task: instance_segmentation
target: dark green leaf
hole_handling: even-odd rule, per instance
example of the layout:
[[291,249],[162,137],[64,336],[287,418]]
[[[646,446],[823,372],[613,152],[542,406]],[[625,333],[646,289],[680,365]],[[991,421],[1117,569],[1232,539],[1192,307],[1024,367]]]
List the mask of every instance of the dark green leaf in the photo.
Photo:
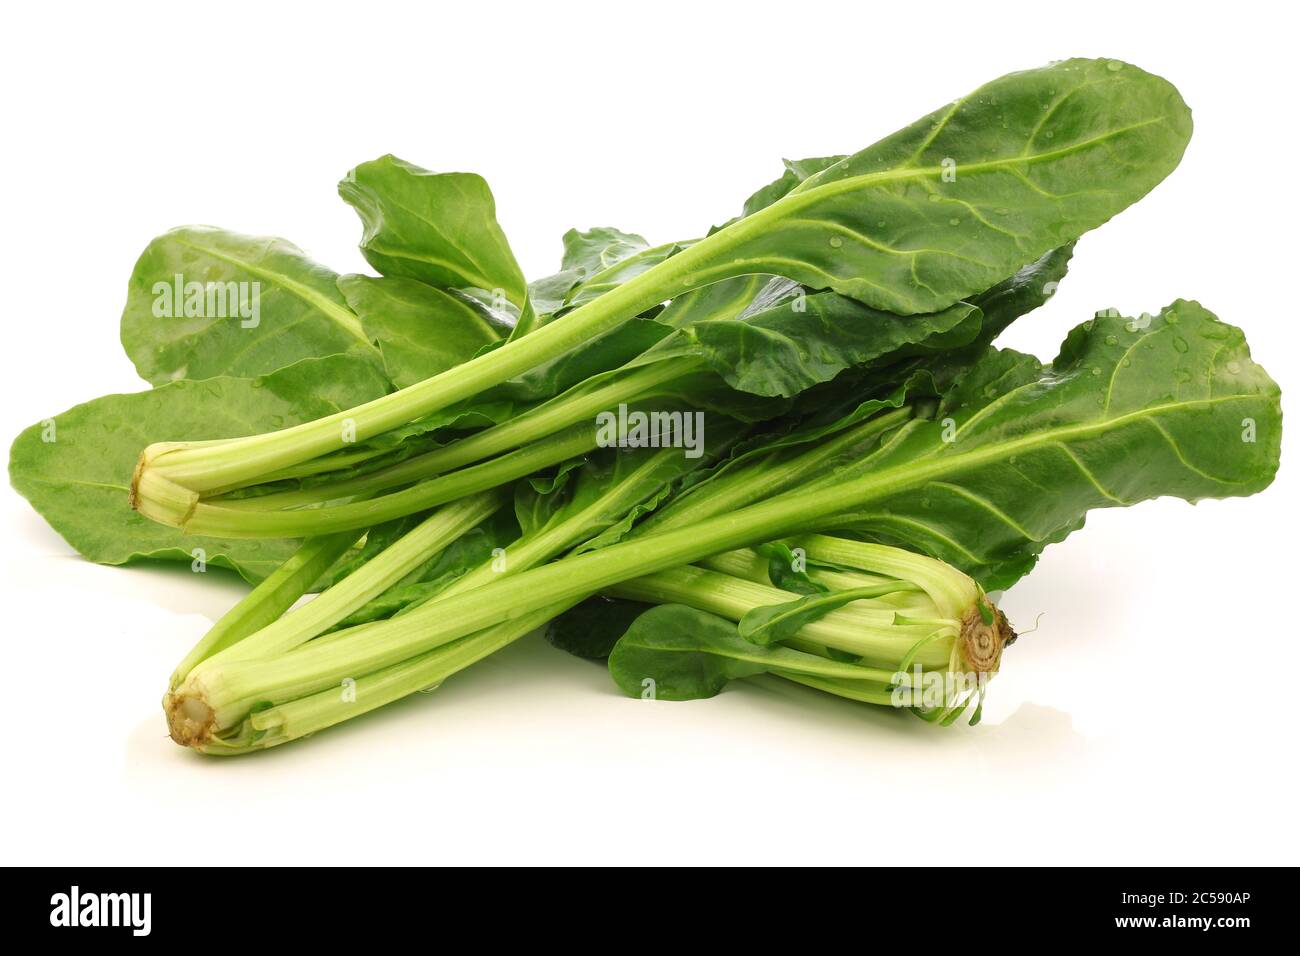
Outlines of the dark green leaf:
[[635,619],[651,606],[643,603],[597,596],[586,600],[555,618],[547,626],[545,637],[553,646],[584,659],[604,660]]
[[[764,275],[747,275],[725,280],[702,287],[674,298],[654,320],[661,325],[673,328],[684,328],[704,319],[723,320],[738,318],[748,310],[762,291],[773,281],[773,277]],[[789,280],[776,280],[787,284]]]
[[948,333],[948,347],[969,343],[982,328],[979,309],[963,302],[937,313],[904,317],[876,310],[834,293],[818,293],[767,309],[743,320],[702,320],[676,333],[675,340],[662,343],[658,350],[698,354],[735,389],[759,395],[791,397],[818,383],[829,381],[845,369],[906,354],[905,349]]
[[359,318],[368,337],[379,346],[387,376],[400,388],[422,380],[468,360],[484,347],[500,339],[502,330],[491,322],[465,298],[411,279],[349,275],[339,278],[338,285],[350,307]]
[[403,276],[446,289],[478,289],[490,294],[500,289],[506,300],[522,311],[526,304],[526,283],[495,216],[495,202],[485,181],[478,175],[466,173],[434,173],[389,155],[355,167],[338,185],[341,197],[356,209],[365,227],[360,247],[368,262],[384,276]]
[[505,399],[518,402],[536,402],[553,397],[593,376],[618,368],[634,359],[667,336],[671,331],[654,320],[636,318],[629,321],[581,346],[544,363],[484,393],[486,400]]
[[1073,242],[1048,252],[1039,259],[1023,267],[1012,276],[970,300],[984,315],[979,341],[988,345],[1015,320],[1038,308],[1054,295],[1067,270],[1075,246]]
[[772,272],[816,289],[830,289],[877,308],[904,314],[936,312],[998,283],[1027,263],[1095,228],[1147,193],[1178,164],[1191,132],[1190,112],[1168,82],[1118,61],[1070,60],[999,78],[890,137],[806,179],[783,197],[697,244],[678,264],[693,288],[741,274]]
[[[858,475],[841,527],[854,527],[870,537],[923,551],[964,569],[989,589],[1004,588],[1029,570],[1043,548],[1082,526],[1089,509],[1127,505],[1163,495],[1189,499],[1248,495],[1266,488],[1276,472],[1281,434],[1279,388],[1251,358],[1241,330],[1222,322],[1197,303],[1179,300],[1152,319],[1100,316],[1072,331],[1051,366],[1010,350],[991,350],[949,392],[931,420],[913,420],[851,472],[832,479],[837,486]],[[809,484],[813,491],[829,478]]]
[[811,578],[807,572],[805,562],[796,558],[791,548],[783,542],[758,543],[755,551],[768,559],[767,574],[769,583],[782,590],[798,594],[813,595],[825,592],[826,588]]

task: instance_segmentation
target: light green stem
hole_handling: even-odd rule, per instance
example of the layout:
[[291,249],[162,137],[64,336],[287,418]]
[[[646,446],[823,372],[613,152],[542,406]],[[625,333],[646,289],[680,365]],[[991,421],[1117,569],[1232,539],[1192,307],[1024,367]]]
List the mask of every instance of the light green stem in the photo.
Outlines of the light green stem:
[[[324,729],[420,691],[433,689],[448,678],[537,629],[567,608],[557,606],[527,615],[515,621],[500,624],[427,653],[357,679],[346,694],[339,688],[302,697],[250,715],[249,723],[256,733],[256,745],[241,747],[238,752],[278,745]],[[215,745],[228,751],[238,745],[217,741]]]
[[[661,449],[646,457],[644,462],[582,509],[561,522],[522,539],[506,549],[503,563],[487,562],[464,575],[430,600],[439,601],[464,593],[478,590],[489,583],[536,566],[604,529],[652,493],[645,480],[662,465],[665,458],[681,454],[679,449]],[[401,663],[403,676],[395,683],[385,677],[383,684],[399,697],[442,680],[447,659],[436,650]],[[508,632],[518,637],[567,609],[568,605],[557,605],[544,612],[539,611],[500,626],[506,630],[492,629],[465,639],[493,644]],[[345,719],[355,712],[337,688],[317,689],[312,707],[336,715],[330,723]],[[345,646],[357,637],[388,624],[377,621],[316,638],[309,646],[317,650],[334,646]],[[509,626],[533,620],[525,630],[515,633]],[[353,677],[359,689],[365,679],[359,671]],[[475,656],[459,666],[466,666],[479,658]],[[394,621],[418,612],[418,608]],[[394,688],[408,688],[399,694]]]
[[620,369],[596,388],[584,383],[503,423],[493,426],[411,460],[421,461],[430,474],[438,474],[511,450],[575,424],[593,421],[598,413],[617,408],[618,404],[646,397],[688,375],[701,365],[701,361],[687,355],[624,371]]
[[911,418],[914,409],[906,407],[885,412],[832,436],[814,447],[796,448],[798,452],[782,462],[780,449],[771,455],[750,460],[730,470],[726,470],[671,502],[666,508],[652,515],[634,531],[638,537],[681,528],[799,487],[844,453],[867,443]]
[[259,584],[226,614],[222,616],[177,666],[169,683],[169,689],[175,689],[198,664],[273,622],[288,610],[358,538],[355,532],[306,539],[295,553]]
[[597,437],[593,426],[577,426],[543,441],[481,464],[425,481],[410,488],[371,499],[321,507],[282,511],[240,506],[236,503],[200,503],[192,507],[180,524],[187,533],[229,537],[290,537],[368,527],[452,501],[477,492],[501,486],[541,469],[583,454],[597,447]]
[[217,726],[227,727],[243,719],[250,707],[264,701],[278,703],[321,690],[422,653],[479,630],[554,605],[568,605],[626,579],[683,564],[755,541],[776,539],[818,523],[834,513],[835,497],[790,495],[772,499],[683,529],[621,542],[602,549],[522,572],[509,581],[498,582],[442,600],[358,632],[354,639],[316,647],[310,644],[273,660],[235,662],[204,674],[202,694],[216,713]]
[[[680,603],[739,622],[746,613],[758,607],[783,604],[799,599],[798,594],[697,567],[678,567],[632,579],[604,590],[610,596],[651,603]],[[802,627],[798,635],[821,646],[834,648],[886,667],[896,664],[920,640],[930,635],[934,628],[895,625],[892,611],[851,604],[832,611]],[[948,661],[951,645],[936,640],[915,658],[922,666],[941,666]]]
[[217,667],[225,662],[278,655],[303,644],[322,633],[386,590],[502,507],[509,497],[501,492],[487,492],[459,500],[438,510],[393,544],[304,606],[273,621],[253,635],[209,658],[209,663]]
[[979,602],[980,590],[973,580],[945,563],[919,554],[885,546],[825,535],[815,534],[799,538],[794,544],[804,549],[810,561],[842,565],[912,581],[928,594],[941,617],[960,620]]
[[[740,549],[709,557],[697,562],[700,566],[739,578],[764,584],[771,584],[768,558],[752,549]],[[813,566],[806,569],[806,574],[811,581],[835,592],[840,592],[884,583],[891,578],[861,571],[830,570]],[[876,598],[877,605],[890,607],[900,611],[913,611],[927,607],[933,611],[933,602],[926,593],[912,590],[896,592]]]
[[566,428],[594,422],[597,414],[653,393],[658,388],[687,376],[699,363],[692,357],[681,357],[610,377],[609,383],[585,393],[577,388],[505,422],[437,449],[365,475],[308,488],[239,499],[214,499],[213,504],[251,510],[271,510],[371,494],[434,477],[503,452],[535,446]]

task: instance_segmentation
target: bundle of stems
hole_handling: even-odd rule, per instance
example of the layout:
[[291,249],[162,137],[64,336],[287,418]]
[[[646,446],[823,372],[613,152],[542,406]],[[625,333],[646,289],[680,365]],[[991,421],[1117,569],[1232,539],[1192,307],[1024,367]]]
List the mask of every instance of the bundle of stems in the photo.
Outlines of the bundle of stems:
[[[611,647],[610,668],[618,684],[634,694],[652,680],[663,700],[712,695],[722,684],[701,689],[672,683],[684,657],[721,664],[728,679],[766,673],[857,702],[907,707],[928,720],[951,722],[983,695],[987,679],[999,668],[1002,649],[1015,637],[1005,618],[973,581],[949,566],[902,550],[818,535],[803,542],[818,556],[871,569],[818,570],[811,575],[824,589],[812,597],[773,586],[757,553],[746,549],[720,554],[704,562],[633,578],[605,590],[608,596],[664,606],[661,610],[700,615],[666,624],[646,613]],[[291,671],[304,653],[313,648],[344,650],[358,638],[385,628],[382,622],[332,630],[363,597],[408,568],[418,542],[432,545],[438,532],[465,515],[438,515],[306,606],[235,640],[240,623],[302,591],[307,574],[267,581],[224,618],[176,671],[163,704],[173,740],[207,754],[232,755],[279,745],[360,715],[418,691],[427,690],[547,623],[573,602],[558,603],[513,617],[505,611],[495,623],[371,671],[354,673],[327,687],[297,683],[298,690],[271,695],[240,689],[241,701],[231,701],[232,675],[251,666]],[[390,620],[398,624],[418,613],[438,614],[441,601],[486,590],[485,581],[512,572],[488,563],[473,569],[430,599],[415,603]],[[520,544],[512,564],[521,570],[566,540],[576,523]],[[323,546],[309,543],[289,565],[304,567]],[[754,612],[778,612],[770,619],[755,621]]]
[[[287,740],[428,686],[550,621],[580,601],[602,592],[660,603],[678,603],[733,618],[758,605],[781,604],[790,596],[734,564],[695,569],[693,579],[682,577],[684,566],[815,526],[843,509],[845,502],[819,489],[815,476],[838,477],[846,461],[864,464],[915,417],[916,407],[882,409],[823,441],[798,444],[787,450],[742,454],[694,489],[681,492],[616,543],[551,560],[619,522],[637,504],[662,494],[684,470],[680,448],[616,452],[623,467],[595,496],[503,548],[504,561],[486,561],[435,594],[423,596],[387,619],[325,633],[471,523],[483,520],[505,500],[498,493],[470,497],[439,509],[403,539],[305,607],[198,660],[174,679],[164,704],[174,740],[210,752],[238,752]],[[816,537],[800,543],[811,562],[890,575],[928,603],[928,611],[896,618],[899,593],[869,591],[883,582],[826,578],[841,593],[879,606],[888,612],[888,621],[846,607],[813,627],[839,626],[840,636],[824,647],[872,662],[878,671],[913,659],[923,665],[952,667],[960,658],[978,674],[993,670],[1010,630],[992,629],[994,650],[974,651],[972,628],[988,628],[983,593],[967,576],[933,559],[865,543]],[[831,662],[815,674],[779,667],[774,672],[868,702],[889,700],[889,681],[835,683],[845,662]],[[252,619],[263,601],[283,605],[290,585],[268,582],[231,614],[238,620]],[[861,629],[856,639],[846,633],[845,621],[880,623],[883,630]],[[301,573],[291,579],[300,594],[311,582]],[[801,633],[793,637],[817,643],[817,634]],[[729,592],[737,603],[716,603]]]

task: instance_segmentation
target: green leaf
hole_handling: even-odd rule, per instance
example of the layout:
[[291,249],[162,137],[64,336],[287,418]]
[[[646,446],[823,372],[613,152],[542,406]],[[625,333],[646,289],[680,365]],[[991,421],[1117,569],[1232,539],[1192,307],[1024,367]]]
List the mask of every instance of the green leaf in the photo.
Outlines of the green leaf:
[[748,216],[770,205],[783,197],[808,178],[845,159],[843,154],[829,157],[810,158],[801,160],[784,160],[785,171],[781,177],[758,190],[745,201],[742,216]]
[[831,289],[871,306],[901,314],[934,312],[993,286],[1027,263],[1095,228],[1147,193],[1177,166],[1191,133],[1190,112],[1169,83],[1119,61],[1070,60],[999,78],[882,141],[804,180],[778,201],[743,218],[691,248],[678,264],[692,288],[740,274],[774,273],[818,289]]
[[[510,509],[502,509],[458,538],[453,543],[417,568],[400,582],[359,608],[338,624],[339,629],[390,617],[404,612],[441,592],[463,575],[492,559],[496,548],[504,548],[518,537],[519,530]],[[368,533],[364,556],[360,555],[331,580],[337,580],[359,567],[418,523],[418,517],[407,524],[400,524],[408,519],[391,522],[381,530],[375,529]]]
[[129,282],[127,303],[121,318],[122,344],[141,376],[155,386],[179,379],[204,379],[224,375],[249,377],[268,373],[302,359],[340,353],[379,357],[335,284],[337,276],[282,238],[249,236],[201,225],[176,228],[153,240],[138,259]]
[[678,701],[714,697],[730,681],[763,673],[794,674],[842,680],[858,680],[865,671],[852,664],[834,661],[784,647],[760,647],[739,636],[736,624],[721,617],[683,605],[665,604],[653,608],[638,616],[609,654],[609,670],[616,684],[629,696]]
[[747,641],[764,646],[783,642],[792,638],[806,625],[843,606],[857,600],[873,598],[901,590],[919,590],[905,582],[889,583],[824,593],[814,593],[783,604],[756,607],[745,613],[738,624],[738,634]]
[[567,308],[587,303],[645,273],[678,253],[690,244],[689,242],[675,242],[644,249],[619,260],[609,267],[591,275],[571,290],[565,304]]
[[1051,366],[1010,350],[992,350],[955,385],[931,419],[911,421],[851,473],[809,483],[809,491],[859,476],[839,523],[875,539],[922,551],[963,569],[990,590],[1005,587],[1029,570],[1043,548],[1082,526],[1087,510],[1125,505],[1160,496],[1200,499],[1250,495],[1268,486],[1277,470],[1281,433],[1280,391],[1264,370],[1253,362],[1241,330],[1222,322],[1197,303],[1179,299],[1153,319],[1102,315],[1072,331]]
[[649,248],[649,243],[641,236],[624,232],[611,227],[597,227],[586,231],[571,229],[563,237],[564,253],[560,270],[576,272],[580,278],[589,277],[614,266],[637,253]]
[[685,477],[704,469],[724,455],[743,432],[743,425],[720,416],[708,415],[704,418],[705,454],[691,459],[679,448],[612,448],[596,450],[583,461],[562,471],[563,482],[520,482],[515,489],[515,514],[524,535],[532,535],[582,516],[584,526],[570,530],[577,551],[593,550],[619,540],[639,518],[651,511],[671,494]]
[[[946,393],[940,406],[926,397],[925,374],[892,397],[909,405],[885,414],[890,404],[867,402],[839,421],[815,422],[739,454],[637,529],[639,542],[681,531],[679,562],[696,561],[688,531],[698,540],[716,532],[714,551],[754,542],[728,538],[720,516],[744,528],[738,508],[767,497],[767,527],[857,531],[860,536],[926,553],[964,570],[990,590],[1007,587],[1030,569],[1043,548],[1082,526],[1087,511],[1169,495],[1190,499],[1252,495],[1270,484],[1277,469],[1281,428],[1279,390],[1263,370],[1252,362],[1242,333],[1194,303],[1179,300],[1154,319],[1100,316],[1072,332],[1056,361],[1048,366],[1015,351],[988,349]],[[634,557],[609,553],[606,566]],[[759,540],[782,534],[768,529]]]
[[489,402],[503,399],[518,402],[535,402],[550,398],[578,385],[594,376],[623,366],[666,337],[671,331],[654,320],[635,318],[579,347],[541,364],[485,392],[482,397]]
[[624,635],[634,620],[651,606],[643,603],[597,596],[584,601],[555,618],[548,625],[545,632],[546,640],[557,648],[584,659],[603,660],[607,658],[620,638]]
[[[576,286],[592,276],[614,267],[624,260],[647,250],[648,244],[643,237],[610,227],[597,227],[587,231],[569,230],[563,237],[564,252],[560,272],[529,283],[529,298],[537,318],[533,326],[544,324],[565,308]],[[617,284],[617,276],[611,282]]]
[[818,383],[829,381],[847,368],[905,354],[905,349],[940,335],[954,333],[948,347],[971,342],[981,329],[982,315],[976,307],[962,302],[937,313],[903,317],[871,308],[834,293],[818,293],[770,308],[739,321],[728,319],[698,321],[658,347],[655,352],[699,354],[732,388],[758,395],[791,397]]
[[1066,274],[1076,244],[1072,242],[1048,252],[1038,259],[1024,266],[1013,275],[985,292],[971,298],[970,302],[981,310],[983,318],[979,341],[988,345],[1015,320],[1042,306],[1052,297]]
[[399,388],[415,383],[470,359],[485,346],[500,340],[502,331],[465,298],[411,279],[396,277],[375,278],[361,275],[345,275],[338,280],[338,285],[349,306],[358,316],[368,337],[379,346],[387,376]]
[[812,595],[823,593],[828,589],[811,578],[804,566],[806,562],[797,560],[791,548],[783,542],[758,543],[755,549],[758,554],[767,558],[767,578],[770,583],[781,590],[799,594]]
[[[839,376],[831,382],[807,388],[796,401],[796,408],[810,414],[807,425],[793,436],[798,441],[812,441],[848,427],[877,411],[879,390],[895,382],[914,399],[923,395],[936,395],[984,356],[988,345],[1015,320],[1044,304],[1054,293],[1065,276],[1073,249],[1073,243],[1049,252],[999,284],[970,300],[979,311],[946,330],[937,331],[921,341],[900,344],[896,352]],[[978,315],[979,329],[972,342],[971,335]],[[864,393],[874,397],[863,402]],[[883,368],[892,359],[900,359]]]
[[[744,315],[759,296],[775,279],[770,275],[748,275],[720,281],[673,298],[655,320],[658,324],[677,329],[685,328],[705,319],[714,320],[736,319]],[[774,281],[788,285],[790,281],[778,279]]]
[[141,449],[151,442],[205,439],[257,433],[305,421],[382,396],[388,389],[387,381],[370,361],[351,355],[335,355],[301,362],[259,378],[220,377],[199,381],[180,380],[146,392],[105,396],[73,408],[20,434],[12,446],[9,466],[11,483],[73,548],[92,561],[116,565],[147,559],[194,561],[194,549],[202,549],[207,564],[232,568],[252,582],[262,579],[293,553],[297,542],[286,540],[229,540],[185,535],[176,529],[148,520],[131,509],[128,499],[131,478]]
[[564,304],[570,291],[581,281],[581,275],[575,270],[566,270],[530,282],[528,286],[528,297],[535,311],[540,315],[545,316],[557,312]]
[[517,309],[525,309],[527,293],[525,280],[496,218],[494,199],[485,181],[478,175],[466,173],[434,173],[389,155],[357,166],[338,184],[341,197],[356,209],[365,227],[360,247],[367,261],[384,276],[401,276],[446,289],[476,289],[491,293],[499,289]]

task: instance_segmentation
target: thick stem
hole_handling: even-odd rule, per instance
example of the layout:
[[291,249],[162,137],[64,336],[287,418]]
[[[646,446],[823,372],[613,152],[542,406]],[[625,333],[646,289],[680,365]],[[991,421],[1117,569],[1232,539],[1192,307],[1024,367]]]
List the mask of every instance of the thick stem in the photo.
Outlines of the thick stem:
[[[610,596],[651,603],[680,603],[739,622],[750,611],[759,607],[783,604],[799,599],[798,594],[697,567],[677,567],[626,581],[605,590]],[[800,637],[824,647],[829,647],[867,659],[872,664],[892,669],[920,641],[933,633],[934,627],[893,624],[894,612],[886,608],[878,609],[865,603],[846,605],[804,625],[799,632]],[[924,666],[941,666],[949,660],[951,645],[936,641],[914,658]],[[953,622],[953,636],[957,634],[957,622]]]
[[508,496],[500,491],[483,493],[459,500],[435,512],[393,544],[300,609],[284,615],[261,629],[257,634],[210,658],[213,663],[274,656],[301,645],[324,632],[405,577],[425,562],[497,511],[507,502]]
[[503,423],[488,428],[419,457],[434,474],[449,471],[519,447],[572,425],[592,421],[599,412],[614,409],[620,404],[647,397],[689,375],[701,365],[701,361],[688,355],[626,370],[619,369],[596,387],[584,383]]
[[665,509],[651,516],[633,532],[638,537],[653,535],[665,531],[688,527],[694,523],[736,510],[798,487],[833,464],[837,458],[856,451],[885,433],[910,419],[914,413],[911,408],[905,407],[883,413],[834,435],[818,446],[802,449],[784,461],[780,460],[781,450],[726,470],[671,502]]
[[907,580],[922,588],[930,596],[941,617],[962,621],[980,599],[981,592],[977,584],[965,574],[938,560],[896,548],[825,535],[814,534],[799,538],[794,544],[804,550],[810,561],[836,564]]
[[357,539],[355,532],[307,539],[289,559],[259,584],[234,607],[219,619],[178,665],[169,682],[169,690],[174,690],[199,663],[272,623],[289,609]]
[[556,606],[489,628],[417,657],[356,679],[347,689],[337,688],[302,697],[250,715],[249,724],[258,733],[256,749],[278,745],[319,731],[418,692],[435,688],[448,678],[532,632],[568,608]]
[[408,489],[367,500],[290,511],[267,510],[235,504],[192,503],[181,520],[172,521],[188,533],[228,537],[291,537],[365,528],[499,486],[590,451],[598,445],[595,429],[585,424],[490,461],[420,483]]
[[274,704],[320,690],[436,648],[475,631],[554,605],[572,603],[628,578],[659,571],[758,540],[777,539],[826,519],[836,511],[837,499],[820,495],[808,496],[789,495],[767,501],[683,529],[618,543],[600,550],[523,572],[508,582],[497,582],[429,605],[358,632],[354,639],[318,646],[308,645],[274,660],[237,662],[205,674],[204,696],[217,714],[218,726],[226,727],[242,719],[252,705],[266,701]]
[[[703,559],[696,564],[711,570],[767,585],[771,584],[770,566],[768,558],[751,549],[738,549]],[[805,572],[811,581],[833,591],[842,591],[882,584],[891,579],[885,576],[858,571],[829,570],[817,567],[808,567]],[[924,591],[904,590],[876,598],[876,605],[912,614],[928,607],[933,613],[933,602]]]
[[[663,483],[656,476],[664,461],[681,453],[676,449],[663,449],[646,456],[645,461],[584,508],[553,527],[551,526],[506,548],[505,563],[488,562],[462,576],[431,600],[439,600],[480,588],[490,582],[540,564],[607,527],[629,509],[649,497]],[[390,674],[379,682],[391,700],[435,683],[445,675],[449,660],[459,661],[457,670],[497,648],[499,640],[511,641],[567,609],[567,605],[558,605],[456,642],[478,641],[491,649],[479,651],[480,644],[468,645],[451,657],[435,651],[402,663],[399,678]],[[211,723],[201,735],[191,727],[184,735],[203,744],[199,749],[217,748],[210,752],[238,752],[243,745],[229,738],[229,723],[217,728],[217,712],[203,700],[207,693],[201,674],[188,691],[202,703],[202,709]],[[316,715],[312,720],[324,720],[329,713],[329,724],[359,713],[336,687],[315,692],[314,703],[302,705]],[[384,624],[373,623],[319,637],[310,644],[316,649],[347,643],[360,634]],[[364,677],[356,677],[354,700],[361,700]],[[187,713],[169,708],[169,719],[189,720]],[[249,644],[246,649],[265,650],[259,634],[257,645]],[[535,621],[516,634],[514,628]],[[374,699],[369,689],[365,689],[366,700]],[[218,729],[225,731],[220,738],[213,736]],[[387,551],[366,568],[386,557]],[[286,740],[301,734],[293,733]]]
[[893,706],[893,694],[889,687],[861,682],[839,680],[789,673],[781,673],[774,675],[789,681],[826,693],[863,703],[884,706]]
[[503,452],[531,447],[565,429],[593,421],[598,413],[651,394],[659,388],[688,376],[698,363],[690,356],[658,363],[611,377],[605,385],[587,392],[577,388],[505,422],[432,451],[358,477],[303,489],[244,498],[213,500],[214,505],[251,510],[270,510],[373,494],[416,481],[422,481]]

